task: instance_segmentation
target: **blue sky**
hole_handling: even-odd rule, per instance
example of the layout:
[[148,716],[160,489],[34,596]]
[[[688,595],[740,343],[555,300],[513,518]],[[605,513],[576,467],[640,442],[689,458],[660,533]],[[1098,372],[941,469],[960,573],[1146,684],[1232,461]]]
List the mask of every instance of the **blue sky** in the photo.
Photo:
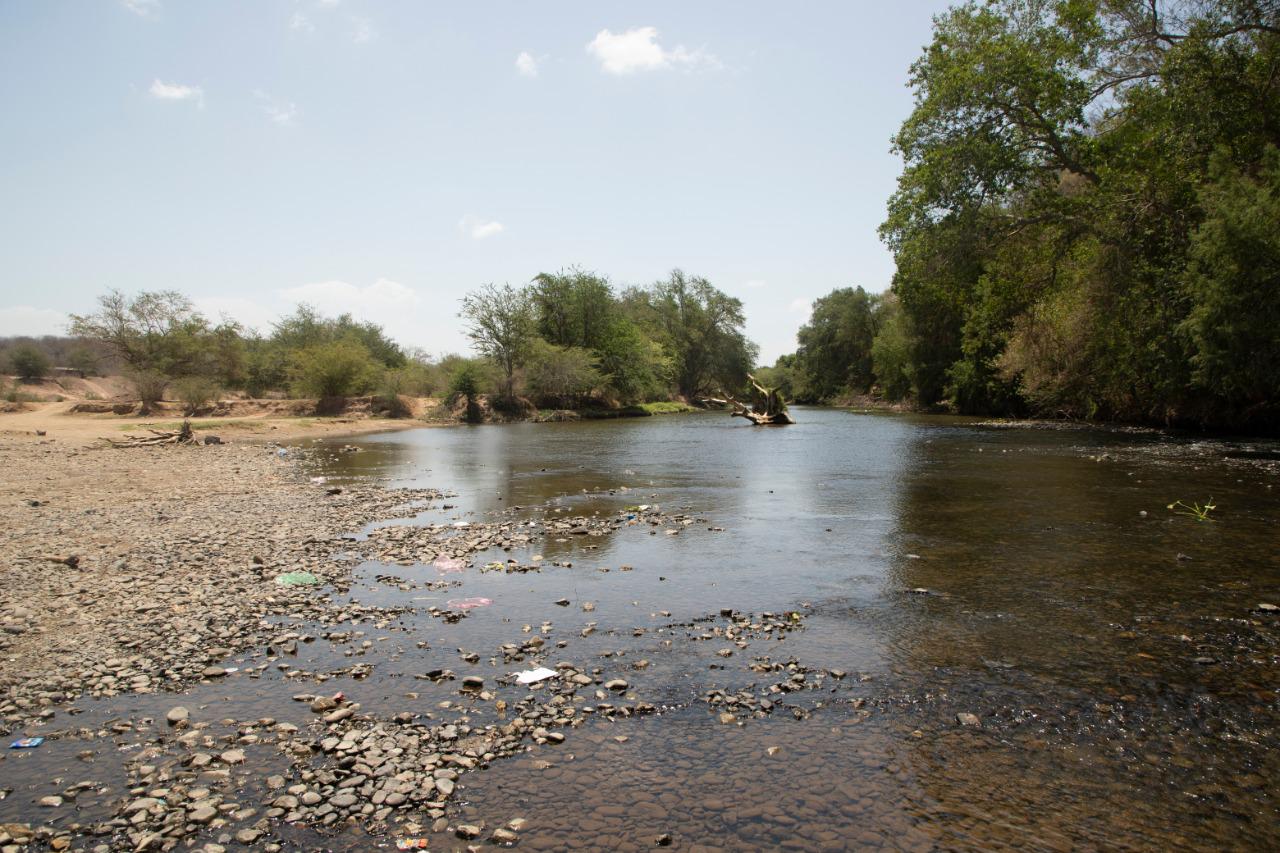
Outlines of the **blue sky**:
[[907,69],[930,38],[931,20],[945,2],[418,3],[375,0],[66,0],[6,0],[0,14],[0,334],[59,333],[67,312],[87,312],[104,290],[181,289],[205,311],[262,327],[301,300],[382,323],[400,342],[436,353],[467,349],[456,314],[461,295],[485,281],[523,283],[539,272],[575,265],[607,274],[617,286],[651,283],[678,265],[742,299],[764,362],[790,350],[811,300],[838,286],[888,287],[893,261],[875,234],[900,167],[888,139],[912,108]]

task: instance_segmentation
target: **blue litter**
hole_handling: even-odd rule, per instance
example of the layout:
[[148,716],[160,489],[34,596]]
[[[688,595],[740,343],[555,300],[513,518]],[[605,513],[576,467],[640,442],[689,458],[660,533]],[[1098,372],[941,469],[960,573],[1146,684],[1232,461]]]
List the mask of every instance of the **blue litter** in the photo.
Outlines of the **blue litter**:
[[21,738],[13,742],[10,746],[11,749],[26,749],[39,747],[44,741],[45,737],[29,737],[27,738]]

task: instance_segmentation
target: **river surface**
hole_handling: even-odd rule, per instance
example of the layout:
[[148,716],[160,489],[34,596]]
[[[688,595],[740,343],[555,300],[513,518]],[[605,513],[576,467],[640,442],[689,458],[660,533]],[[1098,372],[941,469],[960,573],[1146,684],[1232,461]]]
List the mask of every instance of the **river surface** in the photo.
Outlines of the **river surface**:
[[[616,653],[651,661],[632,687],[670,709],[656,718],[588,724],[559,753],[502,761],[467,780],[466,815],[498,825],[517,813],[531,822],[522,844],[538,849],[650,846],[665,833],[681,848],[1019,848],[1264,849],[1277,843],[1278,619],[1254,608],[1280,601],[1280,500],[1273,447],[1111,431],[989,428],[958,419],[866,415],[801,408],[797,426],[764,430],[714,414],[602,422],[418,430],[366,439],[361,453],[336,456],[325,473],[453,489],[456,518],[519,508],[535,515],[613,513],[643,502],[705,519],[672,536],[625,531],[597,541],[571,537],[543,557],[573,564],[533,574],[466,574],[460,594],[493,599],[463,624],[466,645],[483,648],[510,638],[514,626],[549,619],[599,626],[576,655]],[[765,717],[725,726],[702,698],[708,690],[777,681],[745,668],[751,658],[765,654],[810,668],[848,673]],[[803,611],[804,629],[720,658],[724,640],[631,638],[634,628],[694,621],[724,609],[749,613]],[[1201,504],[1211,497],[1216,507],[1207,522],[1166,509],[1175,500]],[[568,612],[550,604],[563,596],[573,601]]]
[[[627,698],[654,705],[658,713],[630,718],[586,712],[561,745],[545,744],[462,775],[448,819],[494,828],[521,817],[520,850],[705,850],[1275,849],[1279,827],[1280,617],[1259,605],[1280,603],[1280,493],[1276,443],[1208,440],[1115,430],[1000,428],[961,419],[798,409],[796,426],[760,429],[715,413],[603,422],[420,429],[307,446],[309,473],[337,484],[356,479],[451,490],[419,516],[387,523],[457,525],[513,518],[544,527],[562,516],[628,517],[637,506],[660,507],[666,522],[623,526],[611,535],[559,535],[525,548],[480,555],[443,577],[430,563],[362,561],[344,595],[362,605],[404,609],[393,625],[357,625],[364,643],[310,645],[292,666],[319,670],[368,663],[368,676],[328,681],[377,719],[458,699],[458,687],[413,678],[434,665],[495,681],[530,664],[503,660],[499,648],[540,633],[556,644],[543,660],[627,677]],[[300,686],[265,667],[251,676],[193,688],[187,702],[241,720],[262,716],[308,726],[313,716],[291,698]],[[283,836],[299,849],[386,849],[398,835],[326,834],[300,828]],[[164,714],[172,694],[87,703],[86,720]],[[422,611],[467,598],[489,600],[454,625]],[[444,827],[421,832],[436,850],[466,847]],[[1166,507],[1211,499],[1216,507],[1205,522]],[[468,707],[473,725],[501,721],[492,707]],[[542,566],[533,572],[480,571],[486,562]],[[785,624],[790,630],[734,629],[736,623]],[[607,697],[584,689],[572,700],[581,706]],[[505,686],[500,694],[513,703],[531,689]],[[49,748],[31,761],[55,762]]]

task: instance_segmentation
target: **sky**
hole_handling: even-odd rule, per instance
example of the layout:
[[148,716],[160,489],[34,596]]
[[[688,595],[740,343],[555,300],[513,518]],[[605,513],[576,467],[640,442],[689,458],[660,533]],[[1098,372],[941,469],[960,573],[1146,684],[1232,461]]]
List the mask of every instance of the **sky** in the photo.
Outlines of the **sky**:
[[69,312],[88,313],[105,291],[181,290],[213,319],[225,315],[262,331],[299,302],[383,324],[400,343],[436,354],[468,350],[458,301],[484,282],[523,284],[540,272],[576,266],[606,275],[618,287],[652,284],[676,268],[703,277],[744,302],[747,335],[760,345],[762,364],[792,350],[812,300],[838,287],[888,288],[894,263],[875,233],[902,167],[889,139],[912,108],[908,69],[931,38],[931,20],[946,2],[553,2],[436,3],[381,0],[4,0],[0,13],[0,335],[63,333]]

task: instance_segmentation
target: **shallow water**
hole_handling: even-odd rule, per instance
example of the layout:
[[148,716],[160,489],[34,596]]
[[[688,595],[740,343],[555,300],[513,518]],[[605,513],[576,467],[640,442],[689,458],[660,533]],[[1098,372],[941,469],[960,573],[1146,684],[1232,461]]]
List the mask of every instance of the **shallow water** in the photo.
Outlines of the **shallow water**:
[[[1221,442],[1102,430],[993,429],[960,419],[871,415],[801,408],[797,426],[764,430],[714,414],[618,421],[415,430],[360,439],[360,453],[329,452],[351,441],[318,444],[312,474],[454,490],[455,495],[403,524],[484,520],[511,513],[534,522],[651,504],[698,519],[685,527],[628,527],[611,536],[567,536],[522,552],[482,554],[464,572],[442,575],[430,565],[359,564],[348,597],[363,604],[416,609],[382,626],[354,625],[372,645],[313,643],[292,664],[315,672],[371,663],[368,678],[338,676],[325,687],[344,691],[375,717],[428,709],[458,696],[456,687],[412,679],[433,666],[494,679],[524,665],[503,663],[495,650],[549,621],[547,660],[626,673],[632,695],[661,709],[654,717],[610,720],[593,714],[559,746],[545,745],[462,776],[453,815],[491,828],[522,816],[521,849],[647,849],[666,839],[673,849],[1265,849],[1277,831],[1278,617],[1255,610],[1260,602],[1280,603],[1280,505],[1272,444]],[[289,697],[306,687],[270,668],[196,688],[184,703],[241,721],[265,715],[305,726],[312,714]],[[763,688],[781,677],[748,668],[760,656],[805,667],[807,688],[786,695],[772,714],[721,723],[706,691]],[[799,611],[804,618],[784,639],[753,637],[736,647],[718,634],[729,609],[742,613]],[[175,701],[169,694],[86,703],[78,725],[161,716]],[[57,774],[85,744],[66,740],[21,757],[33,778]],[[283,830],[299,846],[363,851],[391,839]],[[493,600],[455,625],[430,617],[422,608],[476,595]],[[0,805],[0,819],[31,819],[18,762],[2,768],[14,795]],[[481,573],[487,559],[529,561],[537,550],[545,568],[528,574]],[[1209,523],[1168,511],[1167,503],[1212,498],[1218,507]],[[246,791],[286,763],[264,753],[242,770]],[[492,706],[471,708],[472,725],[499,720]],[[117,786],[110,761],[98,759],[92,772]],[[432,850],[464,846],[440,832]],[[481,655],[473,666],[458,659],[458,647]],[[976,714],[980,726],[961,726],[956,714]],[[446,591],[424,587],[442,579],[458,582]],[[526,689],[502,688],[513,701]]]

